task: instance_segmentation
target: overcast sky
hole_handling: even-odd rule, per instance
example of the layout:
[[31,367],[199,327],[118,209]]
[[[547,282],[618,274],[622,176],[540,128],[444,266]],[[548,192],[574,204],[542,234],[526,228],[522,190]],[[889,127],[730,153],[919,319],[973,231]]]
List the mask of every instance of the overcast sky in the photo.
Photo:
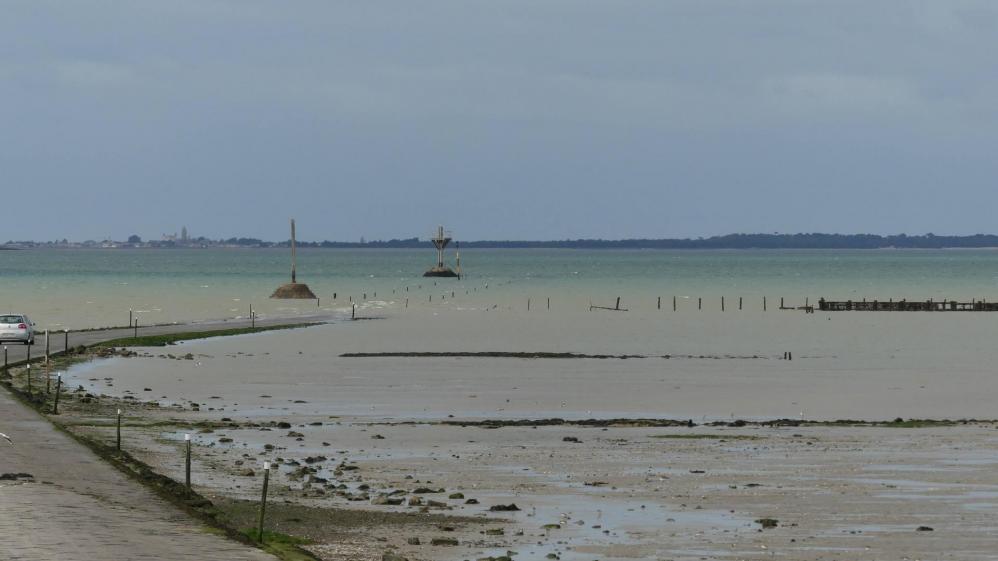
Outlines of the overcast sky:
[[6,0],[0,24],[0,239],[157,238],[186,224],[192,235],[286,238],[287,218],[297,217],[300,238],[347,240],[424,236],[442,222],[460,239],[534,239],[704,236],[735,232],[998,233],[998,1],[625,0],[283,1],[218,0],[122,1]]

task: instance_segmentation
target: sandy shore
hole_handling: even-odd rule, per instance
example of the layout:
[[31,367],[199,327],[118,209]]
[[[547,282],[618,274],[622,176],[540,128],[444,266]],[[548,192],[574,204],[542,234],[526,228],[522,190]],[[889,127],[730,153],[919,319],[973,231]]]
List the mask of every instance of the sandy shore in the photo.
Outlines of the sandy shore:
[[[142,350],[147,356],[109,359],[78,366],[69,372],[70,385],[104,398],[79,406],[79,430],[109,436],[111,429],[89,426],[122,402],[137,426],[127,431],[127,444],[169,476],[183,478],[180,446],[184,432],[195,433],[195,487],[238,510],[259,492],[258,468],[264,459],[281,464],[273,489],[283,509],[272,521],[276,528],[315,540],[310,548],[325,559],[379,558],[384,551],[397,551],[411,559],[472,559],[517,552],[517,559],[760,559],[778,556],[794,559],[992,559],[998,542],[990,533],[998,505],[998,435],[992,423],[880,426],[710,427],[701,422],[775,418],[860,419],[993,417],[987,398],[996,383],[985,369],[992,352],[974,317],[910,316],[905,323],[887,315],[751,314],[733,318],[607,314],[551,315],[474,311],[438,312]],[[641,359],[567,359],[340,357],[342,353],[415,351],[530,351],[639,354]],[[575,426],[461,426],[461,420],[552,418],[691,418],[697,427]],[[318,522],[337,508],[363,513],[338,524]],[[947,328],[960,330],[943,345],[933,343]],[[454,537],[459,546],[431,545],[433,540]],[[491,507],[512,504],[519,510],[496,512]],[[783,360],[783,350],[793,350],[795,360]]]

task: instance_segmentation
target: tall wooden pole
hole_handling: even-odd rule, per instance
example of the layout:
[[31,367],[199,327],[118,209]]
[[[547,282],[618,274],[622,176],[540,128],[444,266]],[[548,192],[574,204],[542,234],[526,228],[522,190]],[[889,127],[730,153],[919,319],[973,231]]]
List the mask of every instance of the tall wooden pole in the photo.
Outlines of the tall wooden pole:
[[292,218],[290,222],[291,226],[291,251],[292,257],[291,276],[291,280],[292,284],[296,283],[296,249],[295,220]]

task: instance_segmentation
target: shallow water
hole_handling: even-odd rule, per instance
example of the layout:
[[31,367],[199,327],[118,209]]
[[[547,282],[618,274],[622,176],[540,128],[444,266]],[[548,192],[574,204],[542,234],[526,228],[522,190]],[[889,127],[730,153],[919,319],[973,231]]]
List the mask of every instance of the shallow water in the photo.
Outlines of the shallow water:
[[[618,295],[630,309],[653,309],[662,296],[662,308],[671,310],[673,295],[681,309],[695,309],[702,297],[704,310],[717,310],[724,295],[727,310],[736,310],[740,296],[745,310],[762,309],[762,296],[768,296],[768,309],[776,309],[782,296],[792,306],[823,297],[834,299],[998,299],[998,250],[812,251],[514,250],[462,250],[462,265],[467,277],[461,280],[421,278],[434,257],[432,250],[300,249],[298,277],[320,297],[321,311],[348,309],[351,299],[367,308],[404,309],[406,296],[411,307],[475,309],[496,305],[524,307],[529,297],[535,310],[545,308],[550,297],[556,310],[585,308],[589,302],[613,306]],[[247,316],[250,304],[263,316],[294,316],[316,310],[315,302],[271,301],[268,295],[288,278],[289,260],[285,249],[181,249],[173,250],[33,250],[0,252],[0,307],[31,314],[42,330],[127,324],[131,308],[143,324]]]

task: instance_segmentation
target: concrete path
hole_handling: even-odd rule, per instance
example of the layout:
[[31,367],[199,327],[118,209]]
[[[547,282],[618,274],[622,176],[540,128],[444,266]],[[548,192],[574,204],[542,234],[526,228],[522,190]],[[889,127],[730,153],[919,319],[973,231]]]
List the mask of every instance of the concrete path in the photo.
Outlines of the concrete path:
[[[210,331],[249,327],[251,323],[249,319],[231,319],[194,323],[151,326],[140,326],[137,331],[139,336],[167,334],[171,333],[197,331]],[[134,336],[135,330],[128,328],[112,328],[89,331],[71,331],[68,335],[68,343],[71,348],[81,345],[92,345],[103,341]],[[5,342],[0,345],[0,368],[2,365],[4,348],[6,348],[8,362],[13,363],[25,360],[30,352],[30,357],[34,360],[45,355],[45,339],[44,332],[37,332],[35,336],[35,344],[30,347],[19,343]],[[330,321],[339,317],[327,313],[325,314],[307,315],[284,318],[257,319],[255,325],[259,326]],[[64,332],[51,332],[49,338],[49,352],[53,354],[64,350],[67,339]]]
[[[207,532],[204,526],[100,459],[88,449],[54,428],[46,419],[18,402],[4,389],[0,389],[0,431],[15,439],[13,447],[0,438],[0,473],[29,473],[32,479],[0,480],[0,559],[49,561],[193,560],[274,561],[274,557],[259,550]],[[71,333],[70,345],[89,344],[132,334],[130,329]],[[241,322],[140,328],[140,334],[146,334],[230,328],[244,326]],[[51,351],[62,350],[62,337],[53,337],[51,346]],[[24,345],[17,356],[9,349],[10,361],[23,359]],[[290,322],[275,319],[258,325]]]

